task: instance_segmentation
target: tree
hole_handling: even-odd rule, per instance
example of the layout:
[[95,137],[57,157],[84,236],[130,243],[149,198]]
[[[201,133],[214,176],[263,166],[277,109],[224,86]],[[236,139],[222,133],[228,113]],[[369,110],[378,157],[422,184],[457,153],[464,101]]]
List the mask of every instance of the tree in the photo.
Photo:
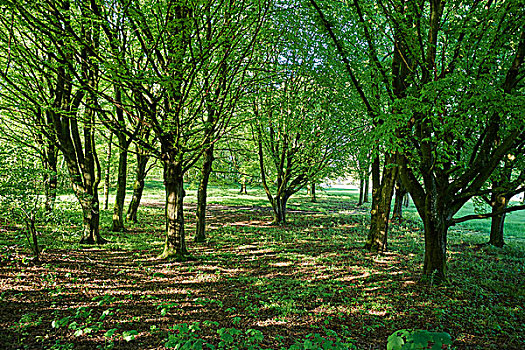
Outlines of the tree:
[[[148,163],[151,157],[145,149],[141,147],[137,143],[135,152],[136,156],[135,180],[134,182],[132,199],[131,199],[126,216],[127,221],[137,222],[137,215],[145,184],[145,178],[152,167],[155,163],[148,168]],[[149,133],[145,129],[144,132]],[[143,139],[147,139],[147,137],[143,137]]]
[[[525,141],[523,124],[519,121],[524,117],[512,109],[525,98],[517,85],[523,72],[523,61],[525,54],[525,33],[517,21],[509,20],[507,13],[522,17],[524,12],[515,4],[491,4],[483,7],[476,3],[469,7],[453,7],[441,1],[434,1],[429,4],[429,35],[425,53],[422,47],[414,46],[418,36],[404,34],[401,39],[406,50],[402,54],[413,58],[421,70],[421,78],[417,83],[419,88],[403,99],[401,104],[407,127],[400,132],[404,152],[400,161],[402,182],[409,192],[423,221],[425,229],[425,244],[424,275],[440,280],[446,279],[446,239],[448,228],[459,220],[452,218],[465,203],[478,193],[505,155]],[[493,20],[495,24],[473,29],[471,25],[477,21],[477,16]],[[443,15],[449,11],[457,15],[446,22],[449,28],[442,26]],[[420,101],[415,113],[406,110],[414,107],[413,102],[417,95]],[[409,15],[403,18],[406,24],[412,23]],[[446,42],[453,42],[452,47],[440,45]],[[479,46],[474,50],[472,40],[476,40]],[[424,54],[418,58],[416,51]],[[500,45],[513,42],[510,46]]]
[[260,90],[253,107],[254,119],[254,137],[257,143],[262,184],[274,211],[274,223],[286,223],[286,205],[289,198],[312,181],[316,181],[338,168],[343,170],[347,155],[347,147],[351,122],[341,105],[333,103],[338,93],[314,80],[314,72],[295,71],[284,68],[282,72],[282,79],[278,85],[275,80]]
[[[117,128],[133,138],[152,155],[161,160],[164,168],[164,181],[166,192],[166,242],[161,258],[173,257],[183,259],[187,254],[183,217],[184,175],[219,138],[227,125],[240,94],[244,91],[242,87],[246,78],[246,72],[251,60],[253,44],[265,17],[267,1],[253,1],[240,3],[233,1],[218,2],[212,1],[160,1],[153,6],[135,0],[131,7],[126,3],[117,2],[110,8],[94,5],[93,14],[98,18],[110,49],[105,56],[99,57],[100,63],[107,72],[106,79],[126,93],[122,110],[134,123],[117,123],[111,113],[104,113],[104,121],[110,128]],[[156,143],[141,138],[138,131],[143,126],[155,133]],[[109,94],[98,94],[113,106],[119,103]]]
[[[93,93],[98,83],[98,68],[92,63],[93,52],[78,42],[90,43],[92,48],[98,48],[98,27],[86,17],[88,5],[82,3],[73,8],[69,2],[29,4],[15,1],[7,4],[6,11],[9,15],[2,18],[0,23],[2,52],[0,80],[4,108],[17,113],[23,123],[30,128],[37,128],[48,141],[54,143],[64,156],[69,172],[73,190],[82,207],[83,213],[83,230],[81,242],[89,244],[106,242],[99,234],[99,211],[98,186],[100,179],[100,168],[95,147],[96,113],[94,108],[95,100]],[[63,36],[65,28],[75,28],[80,34],[75,40]],[[45,120],[45,128],[40,127]]]
[[[508,206],[511,198],[520,193],[525,192],[525,188],[524,184],[525,178],[525,169],[521,165],[521,170],[517,177],[513,179],[512,170],[509,160],[505,160],[501,175],[499,173],[499,178],[493,179],[491,183],[491,189],[490,198],[487,202],[491,208],[491,226],[489,244],[500,248],[504,246],[504,225],[506,213],[509,209]],[[512,210],[517,209],[513,207]]]
[[395,200],[393,209],[392,220],[398,220],[400,223],[403,219],[403,207],[407,193],[406,189],[403,186],[399,178],[396,182],[395,187]]
[[42,194],[45,190],[45,182],[49,177],[44,174],[50,170],[44,168],[44,164],[39,164],[42,157],[37,147],[18,142],[15,138],[7,141],[3,139],[0,142],[0,205],[8,221],[13,227],[20,223],[26,227],[21,229],[26,237],[28,246],[34,256],[35,262],[39,262],[41,253],[38,242],[37,223],[49,214],[47,210],[47,196],[42,200]]
[[[389,56],[387,47],[384,40],[374,38],[359,8],[356,17],[348,16],[340,11],[339,6],[337,13],[330,11],[335,18],[327,18],[327,11],[319,6],[315,0],[310,0],[309,3],[315,11],[314,18],[320,27],[326,31],[330,40],[335,47],[335,53],[341,61],[353,87],[364,107],[364,111],[369,119],[372,127],[370,140],[372,140],[372,161],[371,166],[372,186],[371,223],[364,249],[372,251],[382,251],[386,249],[389,215],[394,186],[398,173],[395,163],[396,156],[383,146],[388,143],[388,139],[383,137],[385,123],[387,119],[386,113],[394,97],[389,86],[390,82],[380,60],[380,55]],[[340,34],[346,34],[354,38],[364,36],[364,41],[351,40],[355,50],[350,53],[345,46],[342,40],[337,34],[334,24],[338,20],[350,21],[351,25],[346,27],[358,30],[357,36],[352,33],[348,33],[349,29]],[[354,59],[363,66],[357,68],[353,65],[351,59]],[[388,93],[382,94],[381,83]],[[383,159],[383,171],[381,171],[381,159]]]
[[[476,204],[481,204],[476,208],[479,213],[466,217],[472,219],[491,218],[491,224],[489,244],[500,248],[504,246],[504,224],[507,211],[525,209],[525,206],[515,206],[509,207],[511,198],[520,193],[525,191],[523,184],[525,179],[525,169],[523,165],[524,156],[522,147],[512,151],[507,155],[496,169],[489,180],[483,187],[478,196],[474,198]],[[483,213],[486,207],[482,204],[487,204],[491,211],[490,213]]]
[[[438,281],[446,279],[446,234],[451,225],[469,218],[453,218],[459,209],[477,193],[506,154],[524,143],[522,116],[518,111],[523,103],[523,58],[525,51],[525,35],[522,24],[523,8],[516,2],[455,4],[438,0],[424,1],[396,1],[389,4],[355,0],[351,4],[358,35],[365,41],[373,75],[371,90],[385,96],[390,115],[383,114],[380,125],[391,149],[385,156],[389,163],[385,170],[398,168],[402,183],[411,196],[425,227],[425,253],[423,275]],[[332,22],[324,17],[324,23],[348,68],[351,79],[356,80],[341,42],[333,29]],[[380,54],[385,43],[392,43],[390,59],[382,61]],[[321,18],[325,14],[313,0],[312,4]],[[389,29],[378,32],[377,27]],[[372,33],[371,23],[377,26]],[[480,25],[479,18],[485,19]]]

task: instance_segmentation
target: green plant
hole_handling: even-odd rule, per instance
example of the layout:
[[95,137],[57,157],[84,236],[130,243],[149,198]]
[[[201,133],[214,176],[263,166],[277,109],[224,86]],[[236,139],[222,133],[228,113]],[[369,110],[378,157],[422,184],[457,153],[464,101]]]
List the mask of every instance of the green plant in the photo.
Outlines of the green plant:
[[42,323],[42,317],[37,317],[37,313],[28,313],[21,316],[20,320],[10,327],[16,334],[17,332],[18,339],[18,343],[23,343],[26,338],[29,334],[28,330],[32,327],[36,327]]
[[192,349],[199,350],[203,349],[203,346],[207,346],[210,350],[214,348],[208,344],[204,343],[204,341],[198,337],[197,333],[201,330],[199,322],[195,322],[191,324],[185,323],[179,324],[169,328],[171,332],[166,340],[165,347],[180,350],[190,350]]
[[168,313],[169,310],[177,306],[177,303],[171,302],[162,302],[157,305],[157,309],[161,311],[161,315],[164,316]]
[[117,330],[117,328],[112,328],[104,333],[104,345],[99,345],[98,344],[97,349],[106,350],[110,350],[114,348],[115,344],[113,337]]
[[387,338],[387,350],[409,350],[430,349],[434,350],[447,349],[452,342],[450,335],[445,332],[434,332],[423,330],[411,330],[403,329],[395,332]]
[[124,331],[122,335],[123,339],[127,342],[129,342],[135,339],[138,334],[139,333],[135,330],[132,330],[128,331]]
[[51,350],[70,350],[74,349],[74,343],[70,343],[66,342],[67,343],[61,343],[60,340],[56,340],[55,344],[48,349]]
[[335,332],[329,330],[327,337],[324,337],[317,333],[307,335],[305,340],[301,341],[303,342],[298,341],[288,349],[291,350],[339,350],[358,349],[348,340],[344,340],[337,336]]
[[117,297],[110,295],[105,295],[101,296],[96,296],[92,298],[92,301],[98,301],[98,305],[101,306],[102,306],[114,303],[117,299]]

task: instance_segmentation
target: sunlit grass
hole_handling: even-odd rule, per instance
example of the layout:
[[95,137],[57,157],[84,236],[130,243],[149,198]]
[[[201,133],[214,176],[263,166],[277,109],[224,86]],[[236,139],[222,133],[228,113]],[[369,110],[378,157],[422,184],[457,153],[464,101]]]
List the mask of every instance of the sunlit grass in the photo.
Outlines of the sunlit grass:
[[[368,227],[368,206],[356,207],[358,191],[345,189],[326,189],[318,191],[318,201],[313,203],[304,191],[290,199],[288,225],[272,225],[271,209],[262,188],[251,188],[248,195],[241,195],[236,188],[211,187],[209,195],[208,241],[202,244],[192,243],[196,192],[189,188],[185,199],[188,249],[197,260],[183,263],[154,260],[162,248],[164,234],[163,183],[148,182],[137,224],[126,223],[126,232],[110,232],[112,209],[101,210],[101,232],[110,243],[100,248],[78,245],[82,219],[80,211],[72,196],[61,196],[54,219],[40,226],[42,244],[51,256],[60,256],[65,267],[48,266],[44,275],[36,268],[24,268],[19,274],[17,289],[34,274],[45,279],[43,292],[58,305],[60,300],[81,295],[88,285],[92,294],[106,296],[109,306],[123,308],[108,321],[105,330],[115,326],[116,319],[125,320],[126,329],[139,329],[141,337],[153,337],[158,345],[167,333],[167,322],[181,322],[179,313],[185,311],[184,322],[220,321],[221,327],[232,327],[232,317],[238,317],[243,326],[259,329],[275,344],[290,344],[309,333],[329,334],[335,331],[357,340],[367,348],[383,348],[388,334],[400,328],[416,328],[450,332],[459,348],[490,348],[504,343],[515,349],[524,339],[520,331],[524,312],[523,263],[525,248],[517,242],[523,238],[525,230],[521,215],[509,215],[507,223],[514,233],[505,238],[509,244],[502,249],[477,245],[488,240],[486,224],[459,225],[450,230],[448,272],[451,282],[443,287],[419,284],[424,249],[421,223],[412,204],[405,211],[406,221],[390,225],[389,251],[381,256],[362,250]],[[24,244],[21,235],[15,231],[0,237],[5,244]],[[110,278],[74,270],[80,268],[88,271],[102,267],[111,269]],[[141,303],[140,315],[125,305],[132,300]],[[202,336],[213,340],[214,329],[203,327]],[[55,313],[64,317],[78,311],[56,309]],[[33,319],[41,318],[39,309],[35,309]],[[86,304],[81,301],[69,301],[77,306]],[[7,294],[13,301],[17,298],[14,293]],[[105,309],[95,309],[98,316]],[[146,327],[141,319],[150,320]],[[61,287],[66,280],[68,289]]]

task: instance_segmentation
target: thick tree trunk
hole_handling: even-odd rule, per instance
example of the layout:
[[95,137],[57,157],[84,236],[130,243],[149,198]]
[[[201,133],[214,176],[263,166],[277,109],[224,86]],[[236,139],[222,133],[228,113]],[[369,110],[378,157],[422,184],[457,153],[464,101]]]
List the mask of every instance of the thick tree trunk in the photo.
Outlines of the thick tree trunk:
[[213,153],[214,149],[213,145],[205,150],[204,159],[201,174],[201,179],[197,194],[198,200],[196,212],[196,220],[197,218],[196,229],[195,242],[204,242],[206,239],[205,227],[206,225],[206,217],[207,195],[207,188],[209,180],[210,175],[212,171],[212,167],[214,158]]
[[427,206],[423,220],[425,233],[425,251],[423,273],[424,278],[433,283],[439,283],[446,280],[446,260],[447,236],[448,226],[443,213],[439,213],[437,209],[431,207],[433,206],[425,205]]
[[[500,248],[504,246],[504,229],[505,213],[492,216],[491,224],[490,239],[488,243],[492,245]],[[492,213],[503,211],[507,206],[507,197],[503,194],[497,193],[492,195]]]
[[136,176],[133,189],[133,193],[132,198],[127,211],[126,219],[135,223],[137,222],[137,216],[138,210],[145,185],[146,169],[149,158],[147,155],[142,153],[137,146],[137,159]]
[[110,133],[110,137],[108,143],[106,162],[105,170],[104,175],[104,209],[107,210],[109,205],[110,180],[111,170],[112,145],[112,141],[113,133]]
[[401,183],[399,179],[397,182],[396,180],[395,191],[395,196],[394,207],[392,216],[392,220],[396,220],[400,222],[404,219],[402,214],[403,210],[403,205],[407,192],[406,190]]
[[117,135],[118,136],[119,150],[119,161],[117,183],[117,190],[113,210],[112,222],[112,226],[111,230],[114,232],[123,231],[124,229],[124,220],[123,215],[127,181],[127,169],[128,149],[128,145],[125,134],[119,132]]
[[372,168],[373,183],[372,196],[371,225],[364,248],[372,252],[381,252],[387,250],[387,243],[388,225],[390,210],[394,187],[398,172],[397,167],[392,166],[395,160],[395,155],[386,155],[385,164],[381,181],[379,181],[379,158],[375,158]]
[[315,182],[312,182],[310,186],[310,198],[311,202],[317,202],[316,193],[316,186]]
[[107,241],[101,237],[99,230],[100,215],[99,210],[99,203],[98,196],[95,192],[95,194],[87,194],[80,200],[82,208],[83,214],[83,228],[82,237],[80,243],[83,244],[103,244]]
[[273,201],[272,203],[272,207],[274,212],[274,223],[279,224],[285,224],[286,222],[286,208],[287,200],[290,198],[286,195],[281,195],[283,196],[276,196]]
[[185,238],[183,210],[183,199],[185,195],[183,184],[183,175],[181,163],[167,161],[165,164],[164,176],[164,180],[166,195],[166,239],[163,253],[158,258],[173,258],[177,260],[184,260],[187,253]]
[[[83,229],[80,244],[103,244],[107,241],[101,237],[99,229],[99,223],[100,219],[99,208],[98,187],[100,180],[100,168],[96,153],[94,138],[94,128],[91,124],[84,129],[84,144],[85,150],[83,156],[83,162],[80,163],[77,154],[81,154],[81,150],[75,148],[73,144],[63,140],[63,147],[62,152],[66,160],[70,175],[72,187],[83,211]],[[78,128],[72,128],[71,132],[76,140],[79,140]]]

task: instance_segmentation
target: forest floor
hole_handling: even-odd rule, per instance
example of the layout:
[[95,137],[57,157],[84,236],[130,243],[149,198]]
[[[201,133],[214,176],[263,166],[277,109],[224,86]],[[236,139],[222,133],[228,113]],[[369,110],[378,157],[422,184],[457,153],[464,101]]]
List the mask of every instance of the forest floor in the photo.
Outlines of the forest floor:
[[125,233],[112,233],[103,228],[103,235],[112,242],[102,246],[77,245],[79,212],[74,210],[56,226],[41,226],[41,241],[45,247],[41,263],[35,264],[26,250],[21,232],[0,221],[0,349],[162,349],[169,347],[188,349],[208,348],[241,349],[315,349],[332,344],[332,349],[385,349],[388,336],[398,329],[422,329],[450,333],[455,349],[523,349],[525,338],[523,330],[525,292],[523,264],[525,253],[520,230],[503,250],[480,244],[488,238],[467,226],[450,232],[448,270],[450,281],[442,286],[419,282],[423,252],[422,228],[415,218],[392,224],[388,252],[381,255],[368,253],[362,249],[366,235],[367,209],[357,207],[351,197],[324,194],[313,204],[303,195],[290,203],[289,224],[282,226],[272,225],[271,211],[256,200],[229,200],[211,196],[208,214],[208,242],[200,244],[193,243],[194,207],[190,200],[187,209],[188,246],[193,258],[186,262],[174,262],[156,259],[163,244],[163,203],[153,197],[144,200],[138,224],[129,226]]

